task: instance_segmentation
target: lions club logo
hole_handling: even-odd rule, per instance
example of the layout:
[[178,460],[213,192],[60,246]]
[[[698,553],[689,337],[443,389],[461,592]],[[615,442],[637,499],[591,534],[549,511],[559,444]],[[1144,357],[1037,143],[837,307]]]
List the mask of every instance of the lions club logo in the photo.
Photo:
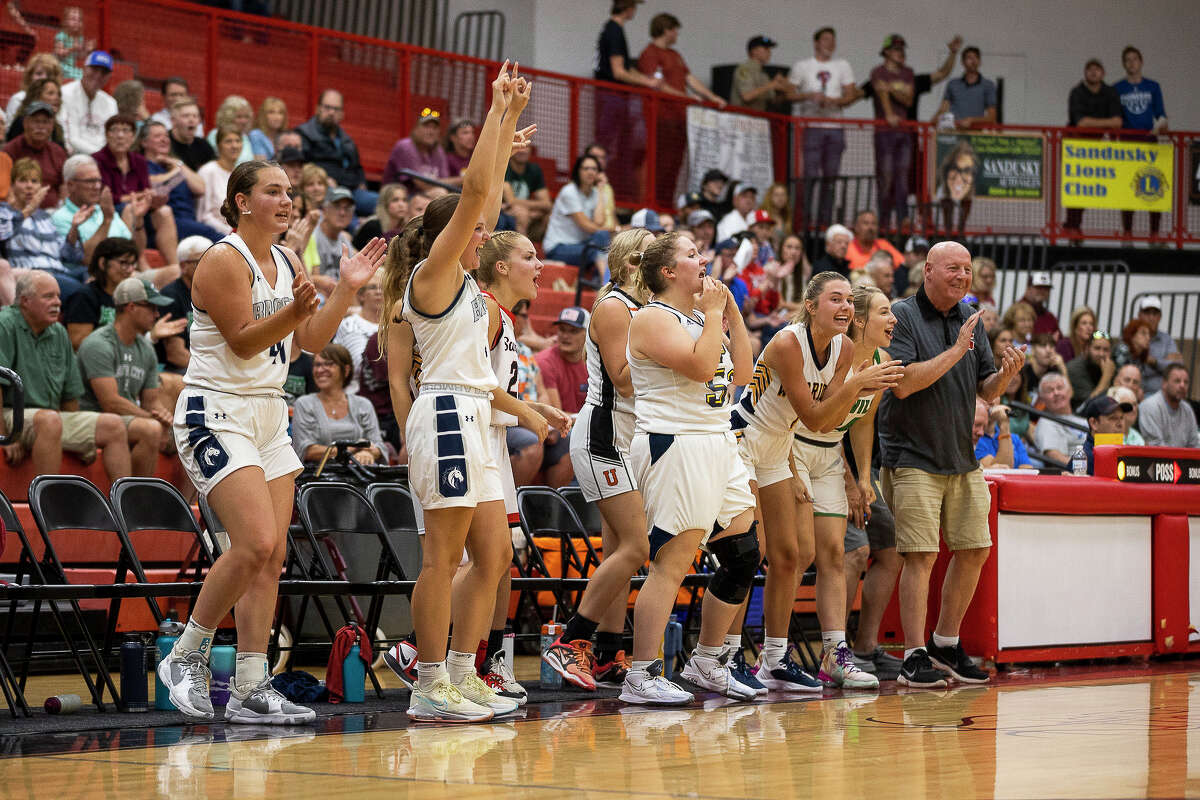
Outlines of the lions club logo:
[[1144,166],[1135,173],[1131,186],[1136,197],[1149,203],[1162,199],[1169,188],[1166,176],[1161,170],[1154,166]]

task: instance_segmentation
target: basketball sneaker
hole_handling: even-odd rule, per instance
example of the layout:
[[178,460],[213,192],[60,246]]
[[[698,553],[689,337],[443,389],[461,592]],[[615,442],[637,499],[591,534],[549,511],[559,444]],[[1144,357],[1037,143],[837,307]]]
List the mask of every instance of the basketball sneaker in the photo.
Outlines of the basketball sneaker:
[[211,673],[207,660],[200,651],[192,651],[179,658],[173,650],[168,656],[162,659],[156,669],[158,677],[169,690],[171,700],[177,709],[187,716],[199,719],[211,720],[214,716],[210,695],[210,685]]
[[645,671],[631,669],[627,672],[619,699],[626,703],[647,705],[682,705],[690,703],[694,700],[694,696],[663,676],[664,665],[662,659],[655,659]]
[[818,693],[822,691],[822,683],[805,672],[801,668],[791,657],[790,653],[785,655],[782,661],[776,667],[768,668],[761,657],[755,671],[755,675],[761,684],[770,691]]
[[745,660],[744,651],[739,647],[734,650],[730,663],[730,667],[735,679],[740,683],[755,690],[757,696],[761,696],[767,694],[769,690],[759,680]]
[[569,683],[585,690],[594,691],[597,683],[592,675],[595,662],[591,642],[581,639],[568,642],[563,642],[560,636],[542,655],[542,660],[548,664]]
[[924,648],[918,648],[904,660],[897,681],[902,685],[918,688],[945,688],[947,684],[944,672],[934,667],[929,655]]
[[616,653],[612,661],[602,664],[597,663],[592,674],[597,686],[602,686],[618,688],[622,686],[628,672],[632,665],[632,661],[627,655],[625,650],[621,650]]
[[417,680],[417,650],[414,644],[406,640],[398,643],[387,650],[383,656],[385,663],[407,688],[411,690],[415,688]]
[[494,716],[498,717],[514,712],[520,707],[520,703],[515,699],[502,696],[489,686],[476,674],[476,673],[471,672],[464,677],[461,682],[453,685],[466,700],[490,710]]
[[525,705],[528,698],[525,688],[515,679],[511,667],[507,662],[504,651],[500,650],[484,665],[483,681],[498,694],[502,697],[514,700],[520,705]]
[[889,653],[880,646],[876,646],[870,653],[865,654],[853,653],[854,662],[862,671],[877,675],[881,673],[897,673],[900,669],[902,661]]
[[843,641],[835,647],[826,649],[823,653],[818,678],[823,685],[833,688],[852,689],[879,689],[879,681],[876,676],[868,673],[856,666],[852,653],[848,645]]
[[681,673],[681,677],[702,688],[714,691],[737,700],[750,700],[757,696],[756,690],[737,681],[731,671],[729,664],[730,653],[726,650],[717,659],[699,655],[694,652]]
[[966,654],[960,642],[950,647],[940,647],[935,645],[931,637],[926,644],[926,650],[934,668],[947,673],[957,681],[968,684],[981,684],[990,681],[990,674],[976,665],[972,659]]
[[291,725],[312,722],[316,717],[315,711],[309,708],[294,704],[273,687],[269,677],[247,691],[241,693],[236,687],[232,688],[225,713],[226,721],[237,723]]
[[489,720],[495,715],[492,709],[468,700],[449,680],[448,676],[443,675],[427,690],[421,690],[418,684],[414,686],[410,695],[410,704],[406,712],[408,717],[415,722],[443,722],[462,723],[481,722]]

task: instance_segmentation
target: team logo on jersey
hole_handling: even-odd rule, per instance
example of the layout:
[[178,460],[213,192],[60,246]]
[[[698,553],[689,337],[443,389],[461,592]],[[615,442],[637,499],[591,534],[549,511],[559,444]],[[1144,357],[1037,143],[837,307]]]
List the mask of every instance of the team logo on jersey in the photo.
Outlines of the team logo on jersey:
[[602,472],[608,486],[613,487],[617,487],[619,482],[616,469],[607,469]]
[[210,479],[228,464],[228,454],[214,437],[210,436],[199,444],[195,450],[195,459],[203,476]]
[[441,470],[440,476],[441,492],[444,496],[460,496],[465,494],[466,482],[466,476],[458,464]]

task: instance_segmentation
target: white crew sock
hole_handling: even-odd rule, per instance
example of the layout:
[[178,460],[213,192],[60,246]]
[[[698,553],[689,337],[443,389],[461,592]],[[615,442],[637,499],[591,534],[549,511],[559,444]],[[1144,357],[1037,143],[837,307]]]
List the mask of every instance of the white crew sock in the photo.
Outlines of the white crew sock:
[[934,632],[932,635],[932,642],[938,647],[955,647],[959,642],[961,637],[957,636],[950,637],[948,636],[942,636]]
[[724,650],[724,643],[720,646],[708,646],[701,644],[697,644],[694,655],[715,660],[720,657]]
[[822,631],[822,642],[823,650],[829,650],[834,649],[845,640],[845,630],[838,630],[834,631]]
[[212,642],[215,635],[215,629],[211,629],[201,626],[192,619],[188,620],[184,630],[173,647],[173,655],[180,657],[194,651],[200,651],[205,659],[209,659]]
[[788,646],[788,641],[786,637],[771,637],[769,636],[764,638],[764,644],[762,652],[762,664],[768,669],[774,669],[784,660],[787,654]]
[[418,682],[417,680],[418,689],[422,691],[429,691],[436,682],[443,677],[448,678],[448,672],[444,661],[434,662],[422,662],[418,661],[417,666]]
[[450,650],[447,655],[446,666],[451,683],[458,685],[469,675],[475,673],[475,653],[467,653]]

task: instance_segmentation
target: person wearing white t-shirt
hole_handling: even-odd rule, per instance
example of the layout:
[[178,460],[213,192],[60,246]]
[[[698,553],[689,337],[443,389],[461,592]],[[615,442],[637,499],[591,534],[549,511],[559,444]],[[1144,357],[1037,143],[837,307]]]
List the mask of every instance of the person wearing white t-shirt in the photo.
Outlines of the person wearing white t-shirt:
[[[787,79],[796,87],[789,97],[794,101],[792,114],[803,117],[837,118],[843,115],[842,109],[857,99],[852,69],[846,60],[832,58],[836,47],[836,31],[831,27],[822,27],[814,33],[814,56],[797,62],[791,70]],[[813,187],[819,179],[820,192],[817,202],[817,224],[823,228],[830,223],[832,216],[835,178],[839,175],[841,159],[845,148],[844,130],[832,123],[806,125],[804,140],[805,199],[809,201]]]
[[[344,346],[350,353],[353,363],[353,376],[358,376],[369,337],[377,332],[383,304],[382,279],[381,270],[368,283],[359,288],[357,298],[360,307],[357,313],[348,314],[340,324],[333,340],[337,344]],[[356,377],[352,377],[346,388],[347,393],[357,393],[359,385]]]
[[113,65],[112,55],[104,51],[93,51],[86,59],[82,78],[62,86],[58,121],[62,126],[68,152],[72,154],[93,154],[106,146],[104,125],[108,118],[118,114],[116,100],[102,89],[111,76]]

